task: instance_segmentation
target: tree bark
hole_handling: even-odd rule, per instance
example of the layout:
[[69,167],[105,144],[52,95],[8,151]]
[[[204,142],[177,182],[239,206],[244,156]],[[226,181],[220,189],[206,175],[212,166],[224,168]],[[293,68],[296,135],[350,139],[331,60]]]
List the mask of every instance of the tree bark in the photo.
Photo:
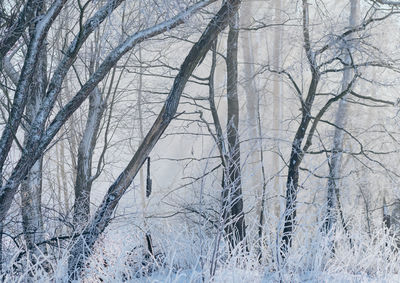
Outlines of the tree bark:
[[246,235],[245,218],[243,210],[243,202],[241,182],[240,144],[239,133],[239,101],[237,88],[238,70],[237,58],[238,44],[238,28],[239,14],[237,13],[231,17],[229,24],[229,30],[227,44],[227,56],[226,60],[227,68],[227,136],[228,150],[226,159],[227,163],[225,169],[224,184],[222,196],[223,202],[222,201],[224,211],[223,215],[225,226],[224,228],[230,244],[231,248],[235,248],[238,244],[243,243]]
[[93,181],[92,170],[92,160],[97,137],[102,117],[105,109],[105,105],[102,94],[98,88],[97,88],[89,95],[89,112],[83,135],[79,145],[78,152],[77,172],[74,192],[75,190],[75,196],[73,220],[74,226],[78,231],[84,227],[88,223],[90,215],[90,195]]
[[[43,221],[41,207],[42,185],[42,156],[32,167],[27,176],[22,182],[20,191],[21,201],[22,226],[27,250],[28,260],[34,263],[38,257],[46,253],[46,246],[37,247],[36,244],[44,241],[44,236]],[[47,85],[47,55],[46,48],[41,48],[29,88],[28,98],[26,106],[26,118],[28,122],[25,129],[24,146],[29,134],[29,124],[35,117],[39,108],[45,93]],[[3,66],[6,74],[11,80],[16,87],[19,81],[18,73],[11,64],[11,58],[5,58]],[[43,5],[36,5],[36,11],[32,12],[32,15],[38,16],[43,13]],[[35,31],[35,26],[31,25],[30,30],[32,38]]]
[[[25,240],[28,251],[29,259],[34,263],[39,256],[46,253],[46,249],[45,244],[37,248],[36,244],[44,241],[44,232],[42,212],[41,208],[42,186],[42,169],[43,157],[40,157],[31,168],[26,178],[22,181],[20,190],[21,196],[21,206],[22,222]],[[44,44],[40,50],[38,59],[29,89],[28,100],[26,106],[26,117],[30,123],[34,120],[46,91],[47,83],[47,54],[46,49]],[[45,5],[41,3],[37,10],[37,15],[40,16]],[[29,125],[25,132],[24,143],[28,140],[29,136]],[[32,27],[30,32],[34,32],[34,27]]]
[[286,203],[284,215],[284,226],[282,240],[281,254],[283,258],[292,244],[292,236],[295,224],[296,216],[296,203],[298,191],[299,173],[299,167],[304,155],[302,147],[302,143],[306,133],[306,131],[311,120],[311,108],[315,95],[319,79],[319,77],[317,73],[313,74],[311,83],[308,92],[307,100],[302,111],[302,119],[292,143],[292,147],[288,167],[288,174],[286,186]]
[[[64,140],[60,140],[56,145],[57,153],[57,185],[59,186],[60,196],[59,195],[60,201],[60,207],[64,207],[65,209],[64,211],[67,216],[70,212],[69,201],[68,190],[67,177],[65,167],[66,160],[65,157],[65,145]],[[63,196],[63,202],[62,200],[61,191]]]

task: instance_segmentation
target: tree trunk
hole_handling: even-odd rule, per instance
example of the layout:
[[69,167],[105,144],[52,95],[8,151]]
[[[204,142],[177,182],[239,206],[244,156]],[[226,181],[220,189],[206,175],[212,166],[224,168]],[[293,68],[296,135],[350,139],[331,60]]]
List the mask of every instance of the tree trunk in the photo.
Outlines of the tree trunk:
[[[67,177],[65,167],[66,160],[65,157],[65,145],[64,140],[61,139],[56,145],[57,153],[57,185],[59,186],[60,196],[59,195],[60,201],[60,207],[64,207],[65,209],[65,215],[68,215],[70,213],[69,202],[68,190]],[[63,200],[62,202],[62,198],[63,196]]]
[[[21,210],[23,231],[29,258],[33,263],[42,254],[46,252],[45,247],[36,247],[37,243],[43,242],[44,238],[44,233],[41,207],[42,185],[42,156],[32,167],[27,176],[22,182],[20,191],[21,201]],[[34,120],[40,106],[47,87],[47,53],[45,48],[42,48],[39,53],[38,58],[31,81],[26,106],[26,116],[28,123]],[[11,64],[11,58],[5,58],[3,67],[6,73],[16,87],[19,82],[18,73]],[[25,129],[24,146],[29,136],[29,125]],[[43,6],[37,6],[37,10],[34,14],[42,14]],[[30,27],[31,38],[34,36],[35,26]]]
[[[106,104],[102,93],[97,86],[89,96],[89,111],[85,127],[82,138],[79,144],[78,151],[76,171],[76,180],[74,189],[75,195],[73,221],[74,227],[79,233],[82,229],[88,223],[90,215],[90,195],[94,178],[92,175],[92,161],[101,122]],[[99,50],[99,40],[97,36],[95,36],[95,47],[91,46],[89,62],[89,73],[91,76],[94,72],[97,59],[97,53]],[[112,86],[114,76],[112,76],[110,87]]]
[[[292,245],[292,236],[295,225],[296,217],[296,204],[298,191],[299,173],[299,167],[304,155],[304,150],[302,147],[303,140],[312,117],[311,115],[311,111],[320,77],[320,74],[317,68],[314,55],[311,49],[309,30],[309,18],[308,1],[306,0],[302,0],[303,20],[303,28],[304,46],[311,72],[311,80],[305,102],[301,97],[302,111],[302,118],[299,126],[296,132],[292,145],[291,153],[288,166],[288,174],[286,186],[286,204],[284,214],[284,226],[281,244],[281,253],[282,259],[285,259],[288,250]],[[305,147],[310,145],[306,143]],[[312,137],[312,133],[308,136]]]
[[[335,125],[337,126],[335,129],[332,148],[332,152],[329,159],[329,173],[327,193],[327,215],[325,221],[325,231],[328,235],[333,228],[337,220],[337,200],[339,197],[339,191],[340,169],[342,162],[342,155],[344,135],[344,131],[342,130],[346,125],[348,117],[348,108],[349,106],[346,100],[348,93],[339,102],[338,109],[336,113]],[[351,0],[351,10],[349,20],[350,27],[355,27],[359,21],[359,7],[360,5],[359,0]],[[342,84],[342,91],[347,89],[352,80],[353,69],[345,69],[343,73]],[[346,60],[346,64],[351,64],[351,55],[347,53]]]
[[[38,59],[42,50],[44,41],[48,31],[53,22],[58,15],[66,0],[56,0],[48,10],[46,14],[41,17],[36,26],[35,30],[31,32],[31,35],[26,56],[13,99],[12,108],[5,127],[0,138],[0,175],[3,175],[3,167],[14,139],[14,136],[19,127],[28,98],[29,89],[38,61]],[[11,203],[11,196],[9,196],[6,188],[2,187],[0,194],[0,202],[4,199],[7,203]],[[4,210],[5,206],[0,204],[0,211]],[[0,220],[4,220],[4,215],[1,215]]]
[[[22,181],[20,190],[21,196],[21,205],[22,223],[25,241],[31,261],[35,262],[37,257],[46,252],[45,246],[37,247],[36,244],[44,241],[44,233],[42,213],[41,208],[42,186],[42,167],[43,157],[38,159],[30,170],[26,178]],[[47,83],[47,55],[46,48],[42,47],[39,53],[38,61],[37,62],[29,89],[28,99],[26,106],[26,117],[30,122],[33,121],[39,109],[46,91]],[[24,144],[25,146],[29,136],[29,126],[25,131]],[[41,14],[42,7],[38,9],[38,14]],[[33,37],[34,28],[32,27],[31,32]]]
[[288,174],[286,186],[286,203],[284,215],[284,227],[282,239],[281,254],[284,259],[289,247],[292,245],[292,236],[296,219],[296,203],[298,191],[299,173],[299,167],[304,155],[302,147],[302,142],[311,119],[311,107],[314,100],[319,79],[319,75],[317,73],[313,72],[311,81],[306,101],[303,106],[302,113],[302,119],[292,143],[291,153],[288,168]]
[[75,197],[73,221],[75,229],[80,230],[88,223],[90,215],[90,195],[93,181],[92,170],[92,159],[101,120],[104,112],[105,106],[102,95],[98,88],[97,88],[89,95],[89,113],[82,139],[81,139],[78,150],[77,173],[74,191],[75,191]]
[[225,229],[231,248],[235,248],[236,246],[244,241],[246,235],[245,218],[243,211],[243,203],[241,181],[240,147],[239,130],[239,102],[237,89],[238,69],[237,61],[238,39],[238,26],[239,14],[237,13],[230,18],[227,48],[227,104],[228,108],[227,112],[227,141],[228,143],[227,162],[225,170],[223,193],[222,194],[223,202]]

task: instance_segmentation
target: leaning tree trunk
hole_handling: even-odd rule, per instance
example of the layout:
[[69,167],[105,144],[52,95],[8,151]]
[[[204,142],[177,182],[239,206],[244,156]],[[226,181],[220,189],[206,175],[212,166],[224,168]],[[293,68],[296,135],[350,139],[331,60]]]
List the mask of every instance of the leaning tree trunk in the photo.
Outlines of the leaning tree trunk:
[[[336,213],[338,204],[339,192],[340,169],[342,162],[342,154],[344,135],[344,131],[342,130],[346,125],[348,117],[348,108],[349,106],[346,100],[348,93],[340,101],[336,115],[335,124],[336,126],[334,134],[332,150],[329,160],[329,173],[327,195],[327,215],[325,221],[325,231],[328,235],[333,228],[337,220],[337,213]],[[350,27],[355,27],[359,21],[359,12],[360,0],[351,0],[351,10],[349,20]],[[343,74],[342,83],[342,91],[347,89],[352,80],[353,69],[346,69]],[[346,59],[346,63],[351,65],[351,55],[347,53]],[[348,47],[349,51],[351,53],[351,47]]]
[[[193,46],[184,61],[175,79],[171,90],[162,109],[153,125],[129,163],[109,189],[98,209],[87,227],[71,248],[68,266],[70,278],[77,279],[87,257],[90,253],[95,242],[108,225],[110,221],[115,208],[123,195],[131,183],[151,151],[154,147],[176,114],[177,109],[181,95],[190,76],[200,61],[206,54],[219,33],[227,26],[228,20],[238,9],[240,4],[240,0],[232,0],[224,2],[224,4],[208,25],[200,38]],[[190,11],[186,12],[190,15]]]
[[224,180],[224,185],[222,195],[223,215],[225,226],[224,228],[231,248],[235,248],[236,246],[244,241],[246,235],[245,224],[245,217],[243,211],[243,203],[241,181],[240,146],[239,131],[239,103],[237,87],[238,71],[237,57],[238,43],[238,24],[239,16],[237,12],[230,20],[229,25],[229,29],[227,45],[227,57],[226,59],[227,69],[227,136],[228,148]]

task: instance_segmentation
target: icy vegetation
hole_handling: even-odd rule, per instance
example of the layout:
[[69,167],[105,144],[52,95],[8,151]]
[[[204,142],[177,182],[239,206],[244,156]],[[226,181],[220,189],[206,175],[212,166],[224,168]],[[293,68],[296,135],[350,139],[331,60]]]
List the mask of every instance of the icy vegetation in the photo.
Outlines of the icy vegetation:
[[400,1],[368,0],[138,0],[5,0],[0,2],[0,282],[251,282],[400,282]]
[[[153,235],[158,239],[154,241],[154,256],[150,255],[141,240],[142,234],[132,233],[132,228],[126,225],[113,227],[119,230],[109,231],[99,243],[83,271],[82,282],[222,282],[351,282],[397,282],[400,278],[399,272],[400,260],[395,239],[387,230],[378,230],[371,235],[364,234],[352,235],[352,243],[350,248],[349,237],[338,232],[335,239],[337,243],[334,256],[328,248],[327,239],[322,237],[320,233],[310,234],[297,240],[296,245],[284,264],[277,263],[275,240],[266,241],[262,249],[263,257],[259,262],[255,251],[259,248],[257,242],[249,246],[249,252],[228,254],[224,247],[220,247],[218,254],[212,263],[215,240],[204,235],[198,236],[198,227],[191,227],[176,223],[165,222],[162,226],[152,228]],[[4,282],[68,282],[67,265],[68,250],[60,250],[56,254],[57,258],[42,255],[38,264],[22,266],[15,258],[6,265]],[[211,264],[217,264],[215,275],[210,275]],[[44,271],[43,266],[52,269],[51,273]]]

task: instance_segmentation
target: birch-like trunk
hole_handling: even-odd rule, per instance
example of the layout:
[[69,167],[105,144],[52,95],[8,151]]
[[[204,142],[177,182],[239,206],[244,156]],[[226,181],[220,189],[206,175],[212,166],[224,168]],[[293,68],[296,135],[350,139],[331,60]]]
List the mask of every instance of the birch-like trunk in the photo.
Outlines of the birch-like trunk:
[[[347,93],[339,102],[339,105],[336,113],[335,124],[336,126],[333,139],[332,152],[329,159],[329,173],[327,195],[327,214],[325,222],[325,227],[326,233],[330,232],[334,226],[337,220],[337,209],[339,193],[340,170],[342,162],[342,155],[344,135],[344,131],[342,130],[346,125],[348,118],[348,110],[349,106],[346,99],[348,95]],[[360,14],[359,16],[360,0],[351,0],[351,9],[349,19],[350,28],[356,26],[359,22]],[[353,69],[345,69],[343,73],[342,84],[342,91],[347,89],[352,80],[353,74]],[[351,64],[351,57],[349,53],[345,59],[347,64]],[[351,47],[345,47],[351,50]]]
[[[106,104],[102,93],[97,86],[89,96],[89,111],[82,137],[79,144],[77,157],[75,183],[74,191],[75,195],[73,218],[73,223],[76,230],[79,233],[88,222],[90,215],[90,197],[93,181],[96,176],[92,176],[92,163],[94,151],[96,144],[101,122]],[[97,32],[95,38],[95,47],[91,46],[91,54],[89,66],[89,74],[92,75],[96,66],[98,52],[101,44]],[[112,78],[110,88],[111,88],[113,79]]]

